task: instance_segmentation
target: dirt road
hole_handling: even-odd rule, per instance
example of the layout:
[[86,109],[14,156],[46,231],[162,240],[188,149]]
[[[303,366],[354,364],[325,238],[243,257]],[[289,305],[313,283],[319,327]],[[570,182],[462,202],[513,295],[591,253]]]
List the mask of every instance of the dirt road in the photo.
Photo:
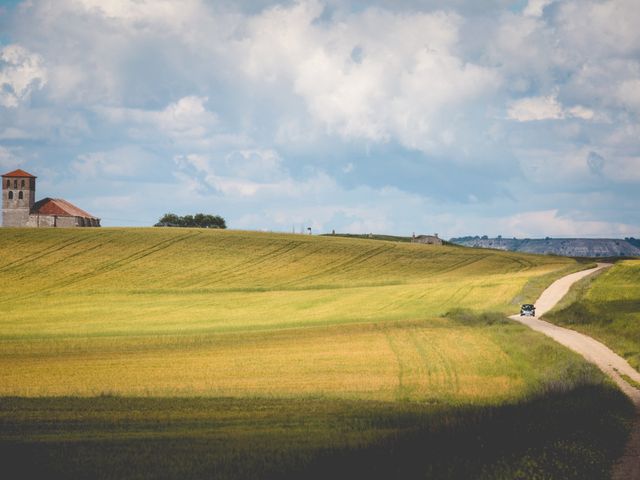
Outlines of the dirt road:
[[[575,273],[564,277],[556,281],[546,289],[536,303],[536,317],[523,317],[516,315],[509,317],[546,335],[565,346],[575,351],[597,366],[614,380],[624,393],[628,395],[640,412],[640,391],[627,383],[620,375],[625,375],[640,383],[640,374],[628,364],[625,360],[603,344],[588,336],[572,330],[554,325],[538,318],[546,313],[564,297],[573,283],[596,271],[611,266],[606,264],[599,264],[596,268]],[[620,479],[640,479],[640,421],[636,421],[624,455],[614,468],[612,478],[616,480]]]

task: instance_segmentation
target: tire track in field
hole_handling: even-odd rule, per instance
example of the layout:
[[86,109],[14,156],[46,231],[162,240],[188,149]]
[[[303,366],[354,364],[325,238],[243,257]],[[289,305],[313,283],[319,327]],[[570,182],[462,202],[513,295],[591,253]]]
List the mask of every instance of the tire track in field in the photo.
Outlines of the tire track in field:
[[385,338],[390,349],[395,356],[398,368],[397,379],[398,377],[398,384],[396,390],[396,396],[397,400],[402,400],[405,396],[406,392],[406,388],[404,384],[405,367],[401,359],[400,350],[392,338],[391,333],[388,328],[383,327],[379,325],[376,325]]
[[81,277],[90,277],[109,272],[126,266],[153,254],[166,249],[173,245],[192,237],[200,235],[200,232],[190,232],[186,234],[159,242],[149,247],[144,248],[125,257],[102,265],[95,269],[95,270],[84,275]]
[[441,365],[444,373],[444,381],[440,381],[438,387],[440,389],[452,388],[454,392],[459,391],[459,379],[457,370],[447,355],[444,355],[441,349],[437,348],[433,342],[429,343],[429,350],[427,350],[422,342],[417,338],[415,328],[410,333],[410,339],[416,350],[429,372],[430,386],[435,382],[431,382],[432,371],[435,375],[436,371],[431,366],[432,361],[429,360],[430,356],[428,352],[432,352],[434,356],[438,359],[438,364]]
[[450,264],[442,270],[437,271],[438,274],[447,273],[469,266],[473,264],[481,261],[487,258],[490,255],[488,254],[484,255],[477,255],[469,256],[465,259],[461,261]]
[[507,255],[507,256],[504,257],[516,263],[517,263],[526,269],[530,269],[534,266],[533,262],[530,261],[525,259]]
[[[267,290],[274,291],[296,289],[300,282],[300,279],[305,277],[298,277],[284,283],[275,283],[276,279],[272,279],[273,286]],[[309,250],[308,249],[302,254],[289,261],[287,265],[302,264],[303,259],[306,259],[314,256],[323,251],[322,247]],[[272,274],[276,271],[276,276],[280,269],[273,268],[272,264],[263,263],[260,269],[249,269],[255,277],[263,272],[267,272]],[[339,259],[332,262],[324,262],[324,265],[334,264],[342,260]],[[300,272],[301,275],[305,275],[306,272]],[[265,275],[265,281],[270,275]],[[317,272],[317,268],[311,268]],[[307,265],[313,265],[312,263]],[[294,277],[291,274],[290,277]]]
[[314,274],[305,276],[289,282],[279,285],[282,287],[290,286],[290,285],[323,277],[329,275],[339,273],[346,273],[353,269],[354,266],[359,265],[379,255],[384,252],[395,248],[395,244],[391,246],[387,245],[383,245],[383,246],[371,249],[366,252],[351,258],[332,267],[320,271]]
[[433,349],[434,352],[439,359],[443,366],[445,373],[446,382],[443,384],[446,386],[453,385],[453,392],[458,392],[460,388],[458,373],[453,363],[448,356],[443,353],[441,349],[434,346]]
[[435,372],[433,368],[432,362],[429,361],[429,355],[421,341],[420,342],[415,333],[415,331],[411,331],[410,338],[419,355],[424,366],[427,372],[428,378],[428,385],[430,388],[433,383],[432,377]]
[[[41,289],[24,295],[12,296],[10,300],[12,301],[25,299],[44,294],[51,293],[56,291],[78,283],[90,278],[94,278],[99,275],[113,271],[135,262],[141,259],[165,249],[188,238],[199,235],[201,232],[190,232],[190,233],[159,242],[149,247],[140,250],[118,260],[106,263],[90,272],[83,274],[71,274],[64,277],[53,286],[48,288]],[[0,304],[5,303],[10,299],[0,300]]]
[[88,238],[80,235],[75,237],[72,237],[72,240],[65,240],[63,244],[56,243],[44,249],[11,262],[0,267],[0,272],[6,271],[23,266],[34,261],[58,252],[70,246],[81,243]]
[[[106,243],[101,243],[85,249],[80,250],[73,254],[62,257],[58,260],[47,265],[47,268],[51,268],[54,265],[67,262],[70,259],[84,255],[89,252],[96,250],[106,245]],[[15,278],[17,280],[29,280],[32,276],[32,272],[28,272]],[[36,271],[37,278],[42,278],[41,271]],[[40,287],[38,290],[40,292],[46,291],[49,289]],[[71,274],[62,278],[67,278],[71,276],[78,275],[76,274]],[[56,285],[60,284],[56,280]]]
[[56,260],[48,264],[47,267],[48,268],[55,265],[67,262],[69,259],[81,256],[105,246],[108,243],[100,243],[87,248],[85,247],[75,253],[67,255]]
[[451,304],[454,298],[461,293],[464,289],[465,289],[469,287],[467,285],[463,285],[458,288],[448,297],[441,303],[444,304]]
[[[477,257],[474,255],[455,255],[451,253],[446,253],[442,255],[441,262],[431,266],[436,267],[428,272],[432,275],[438,275],[442,273],[446,273],[457,269],[465,265],[473,262]],[[463,259],[453,262],[448,262],[445,260],[453,256],[455,258],[461,258]]]
[[240,278],[250,272],[255,272],[255,265],[262,265],[275,259],[283,256],[300,247],[303,244],[300,242],[290,241],[261,255],[244,260],[232,265],[218,271],[215,277],[208,277],[207,285],[214,285],[223,282],[229,282],[234,279]]

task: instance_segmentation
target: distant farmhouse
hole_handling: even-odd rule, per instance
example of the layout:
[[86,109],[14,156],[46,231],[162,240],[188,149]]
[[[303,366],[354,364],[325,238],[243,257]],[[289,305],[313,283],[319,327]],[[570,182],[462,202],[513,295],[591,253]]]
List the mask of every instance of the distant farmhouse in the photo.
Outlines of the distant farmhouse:
[[2,175],[2,223],[4,227],[100,227],[100,219],[62,199],[45,198],[35,203],[36,177],[20,169]]
[[411,241],[411,243],[419,243],[433,245],[443,245],[443,241],[439,238],[437,233],[433,235],[417,235],[413,234]]

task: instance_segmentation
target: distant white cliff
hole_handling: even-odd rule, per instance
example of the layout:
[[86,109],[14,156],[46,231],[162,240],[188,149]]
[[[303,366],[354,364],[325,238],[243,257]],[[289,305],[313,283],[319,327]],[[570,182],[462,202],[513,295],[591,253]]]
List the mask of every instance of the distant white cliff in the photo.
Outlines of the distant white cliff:
[[640,256],[640,241],[634,238],[622,239],[594,239],[572,238],[546,238],[542,239],[490,238],[477,236],[471,237],[451,238],[450,243],[471,247],[488,248],[511,251],[542,254],[551,254],[576,257],[613,257]]

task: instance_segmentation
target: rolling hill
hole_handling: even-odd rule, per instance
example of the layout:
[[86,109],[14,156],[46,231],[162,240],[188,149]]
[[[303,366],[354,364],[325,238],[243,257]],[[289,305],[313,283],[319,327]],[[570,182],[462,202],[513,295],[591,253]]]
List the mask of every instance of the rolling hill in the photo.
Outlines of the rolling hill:
[[[175,477],[253,478],[276,472],[279,476],[328,472],[344,464],[357,468],[365,457],[380,467],[380,478],[403,465],[425,472],[454,472],[454,476],[487,469],[520,469],[524,452],[536,452],[528,467],[551,471],[557,463],[568,461],[548,438],[570,443],[581,458],[599,457],[598,465],[579,460],[576,473],[608,468],[626,432],[612,419],[594,421],[604,402],[613,404],[612,415],[628,415],[628,407],[597,370],[543,337],[503,318],[521,302],[533,300],[552,279],[583,267],[572,259],[483,250],[342,238],[211,230],[156,228],[152,229],[0,229],[0,448],[2,461],[34,466],[34,474],[145,478],[163,473]],[[469,434],[468,461],[459,463],[457,448],[435,447],[431,456],[416,448],[414,436],[446,446],[454,426],[456,440]],[[570,395],[583,396],[587,388],[591,399],[561,421],[545,422],[543,412],[551,408],[564,412]],[[537,434],[517,441],[520,430],[532,427]],[[474,441],[493,445],[488,455]],[[504,435],[515,437],[505,448]]]

